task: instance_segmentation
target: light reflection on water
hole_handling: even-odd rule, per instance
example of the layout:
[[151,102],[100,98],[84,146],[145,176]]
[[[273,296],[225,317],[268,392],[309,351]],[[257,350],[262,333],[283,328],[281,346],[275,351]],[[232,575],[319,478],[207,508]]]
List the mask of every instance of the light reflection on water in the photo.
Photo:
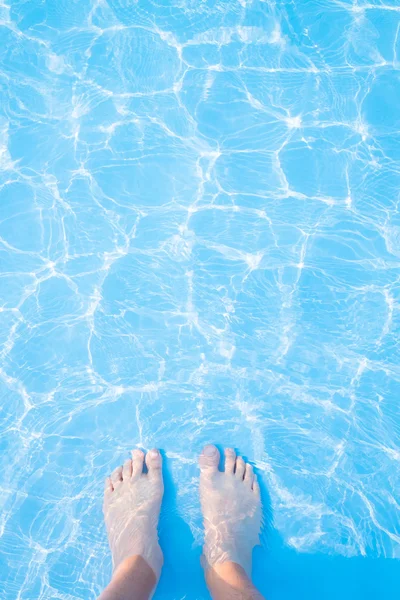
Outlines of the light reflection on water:
[[0,3],[1,44],[0,183],[1,523],[1,596],[6,600],[94,598],[108,579],[111,565],[101,513],[103,478],[136,447],[162,447],[166,461],[166,501],[161,525],[167,570],[157,597],[206,598],[198,563],[202,534],[197,484],[197,455],[205,442],[236,446],[258,469],[272,525],[263,538],[269,549],[257,557],[255,575],[269,599],[324,598],[394,597],[395,567],[400,556],[399,501],[398,317],[400,236],[399,200],[399,12],[394,2],[353,5],[347,2],[160,2],[31,0]]

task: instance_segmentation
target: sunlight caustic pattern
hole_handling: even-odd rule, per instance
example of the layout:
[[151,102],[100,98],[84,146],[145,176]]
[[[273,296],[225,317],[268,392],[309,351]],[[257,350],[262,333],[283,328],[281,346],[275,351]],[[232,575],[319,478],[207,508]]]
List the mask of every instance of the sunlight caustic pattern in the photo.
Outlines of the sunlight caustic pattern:
[[[252,461],[270,498],[275,529],[285,545],[302,553],[400,558],[399,504],[400,434],[399,424],[400,159],[400,10],[396,1],[309,0],[302,2],[234,0],[69,0],[0,0],[0,299],[1,597],[5,600],[94,598],[109,577],[110,561],[101,515],[103,478],[135,448],[162,447],[177,496],[176,511],[189,525],[195,552],[201,545],[201,520],[197,486],[197,454],[205,442],[234,446]],[[205,598],[197,589],[187,591],[187,598]]]

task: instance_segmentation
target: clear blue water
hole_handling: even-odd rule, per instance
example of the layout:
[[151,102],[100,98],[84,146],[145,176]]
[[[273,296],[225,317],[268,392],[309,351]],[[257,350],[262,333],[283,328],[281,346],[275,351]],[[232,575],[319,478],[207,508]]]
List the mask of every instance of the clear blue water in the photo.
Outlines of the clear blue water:
[[101,513],[103,478],[136,447],[162,447],[166,464],[166,496],[160,527],[167,565],[156,599],[207,599],[199,564],[202,531],[197,486],[197,455],[205,442],[234,446],[254,463],[263,485],[266,527],[255,560],[255,580],[269,600],[357,600],[398,598],[400,571],[400,428],[399,423],[400,201],[400,10],[397,2],[306,1],[288,2],[173,0],[146,1],[0,0],[0,343],[1,516],[0,597],[5,600],[94,599],[110,577],[111,565]]

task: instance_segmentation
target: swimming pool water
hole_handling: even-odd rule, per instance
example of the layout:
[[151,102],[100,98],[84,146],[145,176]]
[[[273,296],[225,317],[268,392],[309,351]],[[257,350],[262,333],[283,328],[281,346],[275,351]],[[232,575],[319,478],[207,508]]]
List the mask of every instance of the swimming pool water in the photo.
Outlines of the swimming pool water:
[[160,529],[167,564],[156,598],[207,599],[199,564],[202,531],[197,486],[197,456],[204,442],[234,446],[255,464],[263,487],[266,527],[255,560],[255,579],[268,600],[396,598],[398,593],[400,565],[399,331],[400,313],[400,137],[400,11],[398,2],[202,0],[0,1],[1,70],[0,145],[0,272],[1,516],[0,597],[5,600],[94,599],[109,579],[111,565],[101,513],[103,478],[127,457],[131,447],[161,447],[166,461],[166,495]]

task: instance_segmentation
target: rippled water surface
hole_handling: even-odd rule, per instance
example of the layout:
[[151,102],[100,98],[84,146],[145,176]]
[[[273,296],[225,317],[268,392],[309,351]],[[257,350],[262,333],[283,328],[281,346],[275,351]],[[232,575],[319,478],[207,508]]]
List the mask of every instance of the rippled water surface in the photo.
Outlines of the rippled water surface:
[[204,443],[230,444],[254,462],[262,481],[267,525],[255,562],[255,578],[269,600],[397,598],[400,571],[399,480],[400,165],[400,9],[396,0],[366,1],[134,0],[0,0],[0,378],[1,520],[0,593],[2,600],[94,599],[108,580],[111,567],[101,513],[103,478],[136,447],[160,447],[165,452],[167,493],[160,528],[167,566],[156,598],[207,599],[198,561],[202,535],[197,486],[197,455]]

